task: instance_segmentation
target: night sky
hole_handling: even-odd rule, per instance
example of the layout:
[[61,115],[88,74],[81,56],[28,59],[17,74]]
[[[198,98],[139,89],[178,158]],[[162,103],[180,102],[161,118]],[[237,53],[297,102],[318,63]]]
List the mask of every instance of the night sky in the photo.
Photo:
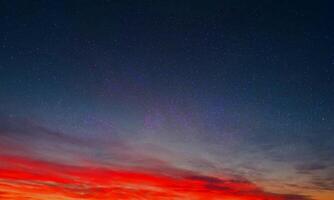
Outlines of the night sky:
[[0,0],[0,199],[9,200],[193,200],[334,200],[334,1],[246,0],[202,1],[121,1],[51,0],[37,1]]

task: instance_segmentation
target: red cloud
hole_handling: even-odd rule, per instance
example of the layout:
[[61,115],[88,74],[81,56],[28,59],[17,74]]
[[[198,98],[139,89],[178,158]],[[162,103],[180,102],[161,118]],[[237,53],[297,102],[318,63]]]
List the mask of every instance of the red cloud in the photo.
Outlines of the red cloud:
[[265,192],[249,181],[243,180],[232,180],[215,177],[204,176],[196,173],[173,174],[173,169],[168,177],[166,172],[163,173],[134,170],[121,169],[114,167],[102,168],[104,167],[90,167],[74,166],[31,159],[29,158],[15,156],[0,156],[0,199],[6,199],[10,200],[25,199],[37,200],[44,199],[77,199],[90,200],[113,199],[128,200],[133,199],[162,200],[166,199],[185,200],[218,200],[222,199],[227,200],[289,200],[293,199],[306,200],[306,197],[294,195],[282,195]]

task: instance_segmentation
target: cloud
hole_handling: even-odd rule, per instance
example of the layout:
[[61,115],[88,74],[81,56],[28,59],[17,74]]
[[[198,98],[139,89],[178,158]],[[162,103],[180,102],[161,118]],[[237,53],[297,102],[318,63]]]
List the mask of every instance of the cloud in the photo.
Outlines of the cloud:
[[102,199],[198,199],[220,199],[231,198],[242,200],[256,199],[285,200],[307,200],[307,197],[296,195],[286,195],[269,193],[262,190],[252,183],[245,180],[233,180],[210,176],[205,176],[195,172],[173,175],[174,169],[167,175],[163,173],[120,168],[113,166],[105,167],[87,166],[78,166],[61,163],[49,162],[26,157],[14,156],[1,156],[0,161],[2,164],[0,167],[0,192],[2,196],[12,195],[14,199],[18,199],[24,195],[32,200],[39,199],[40,194],[54,197],[52,198],[67,199],[76,198],[89,200]]
[[309,177],[308,185],[309,189],[313,189],[324,190],[334,191],[334,174],[333,167],[325,162],[321,163],[305,163],[295,166],[295,168],[298,173],[308,175]]
[[296,166],[295,167],[296,171],[301,174],[313,174],[313,173],[325,170],[327,170],[329,166],[328,166],[324,163],[302,163],[304,164],[300,164]]
[[194,176],[186,177],[189,179],[203,181],[209,183],[215,184],[216,183],[223,183],[223,180],[220,179],[215,177],[206,176],[202,176],[198,175],[199,176]]
[[327,166],[323,164],[320,164],[315,163],[311,164],[304,164],[296,167],[297,170],[304,171],[308,171],[321,170],[325,169],[329,166]]
[[317,175],[312,176],[311,181],[311,185],[312,183],[313,188],[322,189],[320,190],[325,190],[334,191],[334,175],[332,174],[328,174],[330,175],[320,176],[321,175],[315,176]]
[[[1,149],[0,158],[0,197],[6,199],[29,199],[33,200],[50,199],[85,199],[89,200],[102,199],[187,199],[224,199],[229,198],[239,200],[263,200],[267,199],[274,200],[310,200],[308,197],[296,195],[274,194],[263,190],[255,184],[242,177],[234,176],[230,178],[204,175],[200,172],[188,170],[176,167],[171,163],[158,157],[160,148],[154,148],[155,153],[148,155],[137,146],[133,146],[125,141],[108,138],[104,140],[87,140],[83,138],[78,138],[68,134],[51,130],[31,120],[3,118],[0,122],[0,145]],[[212,164],[200,159],[195,162],[200,166],[217,168]],[[61,159],[56,155],[64,156],[68,159]]]
[[34,121],[26,119],[20,118],[12,118],[0,117],[0,136],[2,140],[6,140],[8,142],[15,143],[21,145],[26,145],[30,142],[42,142],[55,143],[60,142],[68,144],[79,145],[89,145],[89,142],[69,135],[61,132],[54,131],[40,125]]

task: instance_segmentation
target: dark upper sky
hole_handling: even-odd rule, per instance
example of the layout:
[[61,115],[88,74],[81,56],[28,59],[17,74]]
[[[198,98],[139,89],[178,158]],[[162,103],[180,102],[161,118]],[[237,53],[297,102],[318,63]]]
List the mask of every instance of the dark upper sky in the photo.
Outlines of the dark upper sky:
[[[153,144],[161,148],[184,153],[180,158],[156,152],[154,156],[195,170],[212,171],[210,167],[199,168],[193,163],[184,162],[184,158],[200,156],[215,164],[215,169],[233,169],[233,174],[239,174],[274,192],[294,176],[297,185],[304,187],[302,194],[312,194],[315,199],[328,200],[318,194],[325,192],[332,194],[334,187],[333,159],[334,143],[334,25],[334,3],[330,1],[167,1],[2,1],[0,3],[0,114],[3,119],[0,127],[19,126],[21,119],[29,119],[42,126],[79,138],[116,138],[128,143]],[[306,187],[315,188],[322,192],[307,191]],[[257,175],[246,170],[264,171]],[[290,185],[293,192],[302,190]],[[271,180],[277,181],[280,185],[271,184]],[[31,140],[38,136],[31,134]]]

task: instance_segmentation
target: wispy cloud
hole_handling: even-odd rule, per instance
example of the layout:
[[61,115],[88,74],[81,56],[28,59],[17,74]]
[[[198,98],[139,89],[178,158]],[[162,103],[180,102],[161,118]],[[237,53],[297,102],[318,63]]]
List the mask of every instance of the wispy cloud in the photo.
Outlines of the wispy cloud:
[[[100,199],[201,199],[224,199],[228,198],[238,200],[263,200],[267,199],[274,200],[310,200],[308,196],[277,194],[264,191],[261,187],[241,176],[231,176],[229,172],[222,171],[217,175],[207,175],[199,171],[181,168],[168,161],[157,157],[152,154],[148,154],[125,141],[108,138],[104,140],[89,140],[82,138],[77,138],[68,134],[51,130],[31,120],[3,118],[0,123],[0,143],[1,147],[0,160],[0,198],[7,199],[29,199],[33,200],[46,199],[85,199],[89,200]],[[212,165],[204,160],[199,159],[195,162],[201,166]],[[153,151],[163,151],[157,147]]]
[[39,199],[39,195],[51,195],[55,198],[82,199],[92,200],[97,199],[167,199],[222,199],[229,198],[238,200],[251,199],[292,200],[305,200],[310,199],[304,196],[276,194],[265,192],[252,183],[246,180],[241,180],[225,179],[217,177],[204,176],[196,172],[174,175],[172,171],[169,175],[153,172],[136,170],[122,169],[110,166],[106,167],[77,166],[60,163],[48,162],[24,157],[2,156],[0,158],[2,164],[0,172],[0,190],[2,197],[14,196],[12,199],[19,199],[23,197],[28,197],[31,199]]

